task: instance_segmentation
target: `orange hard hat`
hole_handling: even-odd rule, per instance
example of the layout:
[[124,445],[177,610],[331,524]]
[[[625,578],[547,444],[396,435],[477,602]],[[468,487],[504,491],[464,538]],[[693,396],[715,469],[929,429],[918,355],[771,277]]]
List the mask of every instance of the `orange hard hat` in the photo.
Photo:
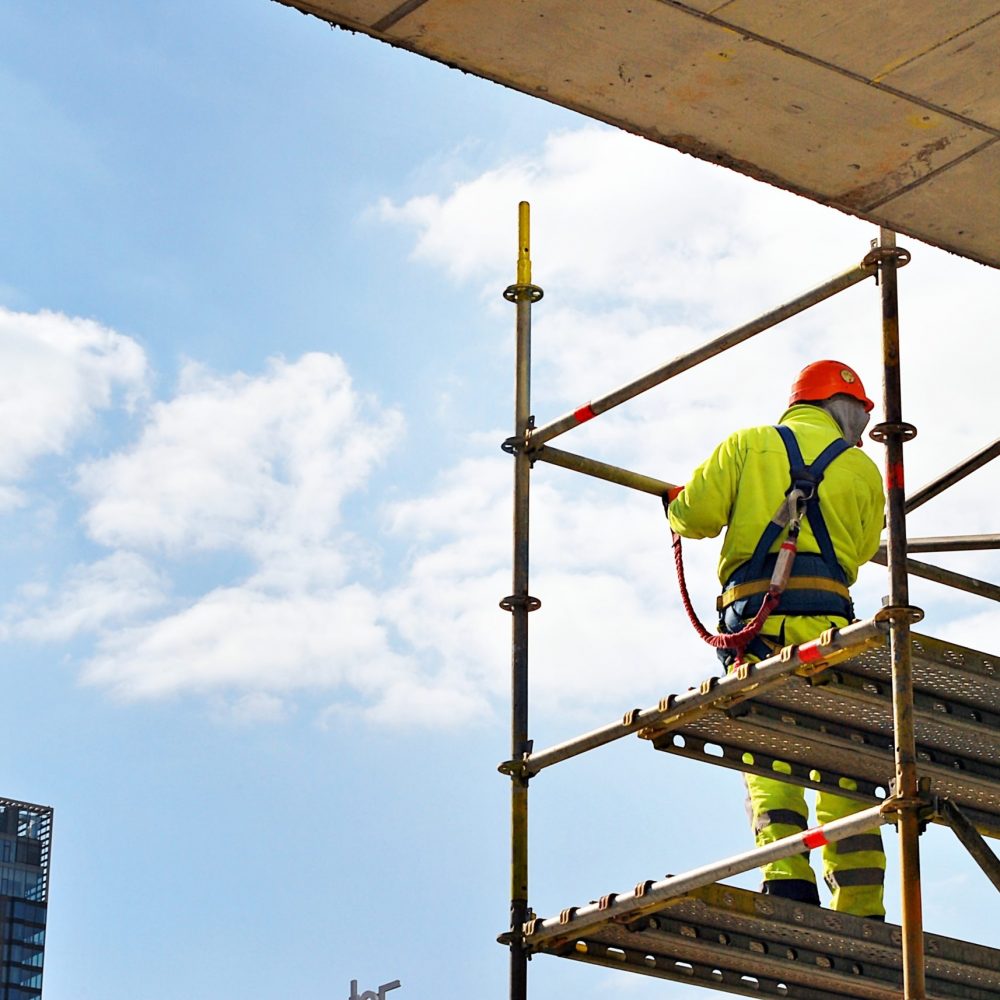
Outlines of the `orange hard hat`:
[[861,379],[852,368],[838,361],[830,360],[822,360],[807,365],[799,374],[793,384],[789,401],[790,406],[801,401],[815,401],[828,399],[841,393],[857,399],[864,404],[865,410],[870,412],[875,405],[866,395]]

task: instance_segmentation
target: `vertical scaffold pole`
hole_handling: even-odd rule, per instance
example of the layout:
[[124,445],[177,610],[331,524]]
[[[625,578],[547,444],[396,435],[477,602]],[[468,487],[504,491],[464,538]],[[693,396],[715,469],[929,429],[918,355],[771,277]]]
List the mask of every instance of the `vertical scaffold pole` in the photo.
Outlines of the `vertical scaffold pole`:
[[528,614],[541,605],[538,600],[529,596],[529,481],[531,464],[525,448],[532,424],[530,411],[530,368],[531,306],[542,297],[542,290],[531,284],[530,219],[528,202],[519,204],[519,243],[516,283],[505,290],[504,297],[516,305],[515,398],[515,435],[504,443],[504,449],[514,455],[513,537],[513,593],[501,602],[501,606],[512,613],[511,689],[512,693],[511,737],[511,825],[510,1000],[527,1000],[527,954],[524,942],[523,927],[529,917],[528,900],[528,776],[517,766],[531,751],[528,733]]
[[918,609],[910,607],[908,589],[903,444],[914,437],[917,429],[902,420],[897,280],[897,267],[908,260],[908,254],[896,249],[895,232],[881,228],[879,250],[883,338],[883,399],[885,423],[874,429],[872,436],[886,444],[885,473],[887,497],[887,550],[890,588],[889,603],[882,613],[889,621],[895,741],[895,788],[892,803],[898,814],[901,861],[904,1000],[925,1000],[925,982],[919,847],[920,801],[916,764],[915,733],[910,624],[922,617]]

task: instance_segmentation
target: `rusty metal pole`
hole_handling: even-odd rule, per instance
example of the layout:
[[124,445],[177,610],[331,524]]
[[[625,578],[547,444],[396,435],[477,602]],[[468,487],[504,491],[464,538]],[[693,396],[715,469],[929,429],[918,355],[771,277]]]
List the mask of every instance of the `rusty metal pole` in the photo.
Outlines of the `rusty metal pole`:
[[[525,447],[532,422],[530,411],[530,369],[531,305],[542,297],[542,290],[531,284],[529,204],[522,201],[519,206],[519,245],[516,283],[505,290],[504,297],[516,305],[515,398],[515,435],[504,442],[504,450],[514,455],[513,538],[513,592],[500,603],[512,616],[511,690],[512,694],[511,734],[511,759],[515,762],[523,761],[531,749],[528,733],[528,614],[539,606],[539,601],[529,596],[529,497],[530,461]],[[511,770],[511,821],[510,1000],[527,1000],[527,957],[523,929],[529,917],[528,896],[528,775],[516,767]]]
[[902,901],[902,953],[904,1000],[926,1000],[919,849],[920,800],[916,767],[915,729],[910,624],[920,618],[917,610],[909,607],[903,443],[915,436],[916,429],[902,420],[897,284],[897,266],[909,258],[896,248],[895,233],[882,227],[877,255],[880,268],[883,338],[883,401],[885,422],[872,430],[872,436],[886,445],[885,474],[887,497],[887,549],[890,593],[888,605],[881,614],[889,620],[895,742],[895,793],[886,805],[897,811],[900,838]]
[[876,261],[869,255],[861,263],[812,290],[758,318],[731,331],[683,355],[602,397],[590,401],[560,418],[533,431],[529,445],[531,450],[535,451],[550,440],[668,380],[734,347],[875,274],[877,269]]
[[666,482],[586,457],[556,449],[549,446],[545,446],[531,452],[531,460],[535,462],[540,461],[558,466],[642,492],[660,497],[666,496],[670,490],[676,489],[675,484]]

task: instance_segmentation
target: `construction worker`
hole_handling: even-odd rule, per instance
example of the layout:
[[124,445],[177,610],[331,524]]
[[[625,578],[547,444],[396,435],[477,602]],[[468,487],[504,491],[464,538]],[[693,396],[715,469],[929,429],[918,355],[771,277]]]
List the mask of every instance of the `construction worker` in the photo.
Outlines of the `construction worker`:
[[[688,538],[714,537],[727,527],[718,569],[724,593],[720,601],[720,632],[738,633],[760,609],[785,531],[770,522],[795,486],[807,497],[791,577],[779,603],[743,655],[748,663],[774,654],[781,646],[813,640],[829,627],[842,627],[855,618],[848,588],[856,580],[858,568],[877,552],[883,522],[885,500],[880,471],[859,446],[873,407],[855,370],[839,362],[826,359],[809,365],[798,375],[778,426],[761,426],[738,431],[722,442],[670,501],[668,512],[671,529]],[[878,828],[822,847],[824,877],[831,890],[833,910],[884,920],[883,893],[885,858]],[[808,811],[802,787],[774,779],[746,774],[747,806],[758,847],[809,828]],[[816,878],[806,852],[764,866],[762,892],[819,906]],[[857,812],[864,804],[819,790],[816,805],[817,822],[822,824]],[[774,770],[791,771],[779,761]],[[736,654],[725,655],[729,667]]]

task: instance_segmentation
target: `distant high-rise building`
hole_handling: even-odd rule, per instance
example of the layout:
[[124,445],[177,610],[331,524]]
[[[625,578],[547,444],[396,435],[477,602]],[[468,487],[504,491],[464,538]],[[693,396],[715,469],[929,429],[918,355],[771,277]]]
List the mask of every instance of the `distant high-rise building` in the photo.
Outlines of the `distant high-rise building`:
[[49,865],[53,810],[49,807],[0,798],[0,944],[3,950],[0,965],[0,1000],[37,1000],[42,994],[43,959],[47,910]]

